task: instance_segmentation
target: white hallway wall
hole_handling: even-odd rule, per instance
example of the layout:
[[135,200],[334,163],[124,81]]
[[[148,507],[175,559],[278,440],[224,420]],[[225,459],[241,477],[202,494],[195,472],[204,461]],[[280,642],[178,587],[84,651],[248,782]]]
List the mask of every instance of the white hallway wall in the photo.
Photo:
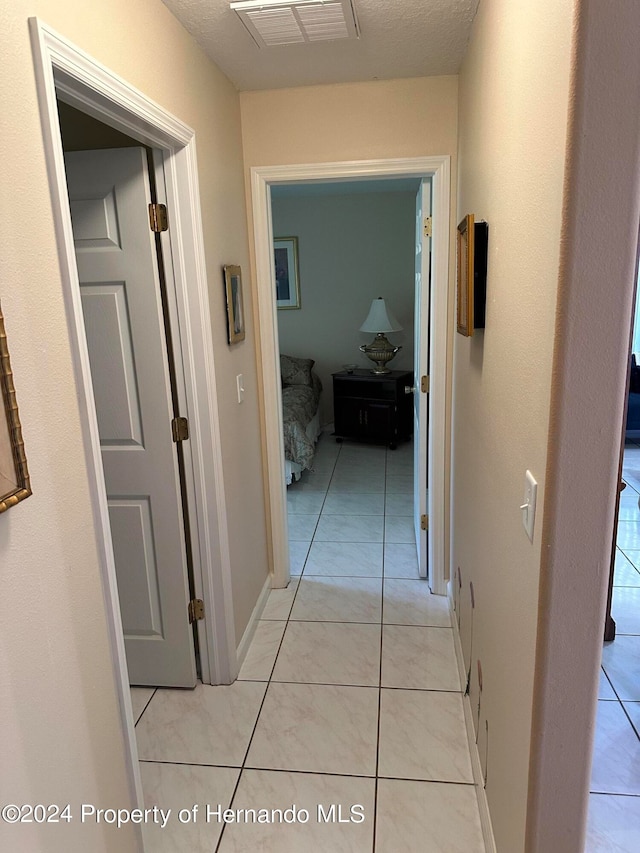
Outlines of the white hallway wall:
[[387,335],[392,343],[404,347],[391,364],[392,369],[413,369],[414,243],[415,195],[410,192],[366,192],[346,195],[339,194],[285,197],[274,197],[272,203],[274,236],[296,236],[298,241],[301,299],[301,309],[278,311],[280,351],[295,356],[315,359],[315,369],[323,384],[321,419],[323,425],[333,422],[332,373],[342,369],[343,364],[354,363],[361,367],[371,367],[371,361],[357,349],[361,344],[370,342],[373,336],[359,331],[374,298],[382,296],[403,327],[402,331]]

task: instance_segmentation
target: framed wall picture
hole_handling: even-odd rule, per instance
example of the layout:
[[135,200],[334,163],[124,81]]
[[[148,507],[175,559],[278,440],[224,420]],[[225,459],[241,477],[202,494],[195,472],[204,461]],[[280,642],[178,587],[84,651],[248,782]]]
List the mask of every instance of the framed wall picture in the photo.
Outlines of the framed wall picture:
[[241,267],[236,265],[224,265],[224,274],[226,297],[228,334],[228,343],[233,344],[245,339],[245,327],[241,273]]
[[467,214],[457,227],[457,332],[468,337],[472,336],[474,329],[485,327],[486,286],[488,239],[488,226],[486,222],[475,222],[474,214]]
[[457,331],[464,336],[471,336],[473,332],[472,299],[473,277],[473,235],[474,216],[471,214],[466,216],[459,224],[457,230]]
[[0,307],[0,514],[32,494],[26,459],[10,362],[3,316]]
[[301,307],[298,261],[298,242],[296,237],[274,238],[274,255],[276,286],[276,300],[278,309],[297,309]]

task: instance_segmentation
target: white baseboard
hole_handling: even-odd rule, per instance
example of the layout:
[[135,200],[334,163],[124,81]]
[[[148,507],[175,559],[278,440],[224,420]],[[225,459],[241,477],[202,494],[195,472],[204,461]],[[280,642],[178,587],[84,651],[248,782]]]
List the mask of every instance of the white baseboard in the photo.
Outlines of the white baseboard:
[[[476,735],[473,720],[473,715],[469,695],[463,695],[463,704],[468,743],[471,757],[472,769],[485,848],[485,853],[497,853],[485,788],[480,758],[476,742]],[[466,684],[467,675],[456,615],[453,606],[452,595],[448,595],[453,630],[455,650],[459,673],[462,686]],[[448,588],[451,589],[451,582]]]
[[270,573],[266,579],[248,623],[237,649],[238,671],[239,671],[245,658],[266,603],[272,587],[272,577]]

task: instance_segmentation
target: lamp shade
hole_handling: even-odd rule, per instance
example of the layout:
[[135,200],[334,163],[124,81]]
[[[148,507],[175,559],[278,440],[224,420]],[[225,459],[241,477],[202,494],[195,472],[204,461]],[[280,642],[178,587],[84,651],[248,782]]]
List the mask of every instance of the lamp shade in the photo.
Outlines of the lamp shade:
[[372,301],[371,307],[369,313],[364,322],[360,327],[360,331],[374,333],[400,331],[403,327],[387,307],[383,298],[377,298]]

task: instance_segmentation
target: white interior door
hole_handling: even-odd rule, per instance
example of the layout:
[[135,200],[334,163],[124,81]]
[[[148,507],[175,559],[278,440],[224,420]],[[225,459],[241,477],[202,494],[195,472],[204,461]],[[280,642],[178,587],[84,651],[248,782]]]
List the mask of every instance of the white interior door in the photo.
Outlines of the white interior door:
[[429,377],[430,279],[430,230],[426,225],[431,215],[431,180],[423,179],[416,197],[415,281],[414,340],[414,512],[415,534],[420,577],[429,578],[428,559],[428,530],[423,529],[422,518],[429,518],[428,495],[428,440],[429,420],[428,393],[421,390],[422,377]]
[[173,410],[167,348],[154,237],[149,225],[148,210],[150,191],[146,154],[142,147],[67,153],[65,159],[74,237],[103,464],[130,684],[193,687],[196,682],[194,639],[188,616],[189,586],[178,460],[171,429]]

